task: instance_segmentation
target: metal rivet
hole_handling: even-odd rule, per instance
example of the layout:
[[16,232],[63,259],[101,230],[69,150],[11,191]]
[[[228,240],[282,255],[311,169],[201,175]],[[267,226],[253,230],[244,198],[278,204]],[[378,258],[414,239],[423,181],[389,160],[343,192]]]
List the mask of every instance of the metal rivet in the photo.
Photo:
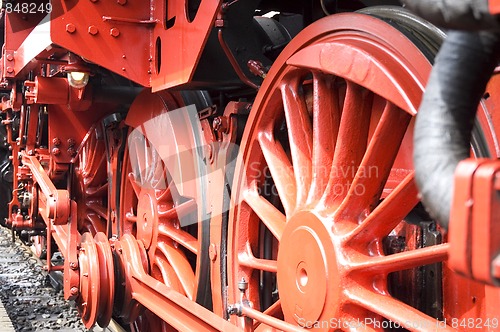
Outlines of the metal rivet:
[[8,61],[13,61],[14,59],[13,55],[12,54],[8,54],[7,53],[6,58]]

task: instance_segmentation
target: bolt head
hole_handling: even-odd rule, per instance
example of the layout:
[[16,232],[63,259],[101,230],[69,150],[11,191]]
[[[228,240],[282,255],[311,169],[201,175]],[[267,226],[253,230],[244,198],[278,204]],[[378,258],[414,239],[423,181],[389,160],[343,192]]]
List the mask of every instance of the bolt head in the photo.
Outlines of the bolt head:
[[67,149],[68,154],[72,157],[75,157],[77,155],[77,151],[72,147],[71,147]]
[[111,28],[113,29],[110,29],[110,35],[114,37],[118,37],[120,34],[120,33],[119,29],[115,28]]
[[97,27],[93,25],[92,25],[88,27],[88,33],[92,35],[97,35],[98,33],[99,32]]
[[55,157],[56,156],[60,155],[61,152],[59,148],[54,148],[52,149],[52,153]]
[[66,26],[66,31],[69,33],[74,33],[76,30],[76,26],[74,24],[70,23],[69,22]]
[[76,295],[80,292],[79,291],[77,287],[72,287],[70,290],[71,295]]

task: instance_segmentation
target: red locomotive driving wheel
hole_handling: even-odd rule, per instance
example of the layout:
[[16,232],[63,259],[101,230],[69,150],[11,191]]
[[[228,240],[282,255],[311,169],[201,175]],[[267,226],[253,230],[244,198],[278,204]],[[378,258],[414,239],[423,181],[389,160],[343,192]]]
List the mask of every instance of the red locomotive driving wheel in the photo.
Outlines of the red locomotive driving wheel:
[[[436,318],[396,296],[389,285],[391,274],[445,261],[448,255],[448,244],[444,243],[389,253],[384,242],[396,229],[412,223],[407,216],[419,206],[418,193],[415,185],[411,155],[414,117],[431,65],[419,48],[400,31],[382,20],[361,14],[341,14],[322,19],[304,30],[283,52],[269,73],[254,104],[242,143],[241,159],[237,166],[233,190],[236,206],[230,215],[228,237],[228,311],[252,318],[257,331],[270,327],[288,331],[299,330],[303,327],[319,331],[342,330],[379,330],[383,327],[401,327],[411,330],[429,330],[436,326]],[[240,325],[251,324],[248,319],[233,320]],[[441,321],[443,330],[453,329]]]

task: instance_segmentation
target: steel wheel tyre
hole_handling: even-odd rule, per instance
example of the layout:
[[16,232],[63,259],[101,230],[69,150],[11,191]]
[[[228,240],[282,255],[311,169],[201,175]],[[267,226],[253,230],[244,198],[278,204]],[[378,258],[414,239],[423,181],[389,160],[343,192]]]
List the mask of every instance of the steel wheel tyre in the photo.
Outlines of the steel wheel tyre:
[[[252,302],[253,308],[242,309],[242,313],[255,319],[255,327],[269,325],[282,330],[294,330],[298,327],[309,327],[315,330],[348,330],[352,328],[379,329],[377,324],[390,322],[414,330],[425,330],[436,325],[435,319],[393,297],[388,290],[388,274],[446,260],[448,245],[444,244],[388,255],[384,253],[383,240],[419,203],[414,182],[411,158],[413,118],[431,66],[423,54],[398,30],[375,18],[359,14],[341,14],[322,19],[306,29],[288,46],[270,71],[257,97],[243,138],[233,191],[233,201],[236,205],[230,216],[228,234],[228,304],[241,303],[242,297]],[[243,295],[238,286],[243,280],[248,286]],[[408,322],[420,322],[420,327],[408,326]]]

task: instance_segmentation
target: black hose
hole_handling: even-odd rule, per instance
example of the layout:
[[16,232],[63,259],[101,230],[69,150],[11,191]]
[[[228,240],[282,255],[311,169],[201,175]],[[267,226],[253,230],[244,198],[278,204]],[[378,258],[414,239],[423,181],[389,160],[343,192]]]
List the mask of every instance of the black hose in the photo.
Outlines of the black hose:
[[426,19],[434,24],[448,29],[475,30],[497,28],[500,26],[497,17],[490,14],[488,6],[488,0],[401,0],[404,5],[418,15]]
[[496,31],[486,31],[474,32],[452,31],[449,35],[438,54],[416,120],[414,140],[414,161],[417,184],[420,190],[422,201],[431,215],[447,230],[454,189],[454,171],[460,161],[469,157],[471,136],[477,107],[492,73],[497,63],[500,52],[500,33]]

